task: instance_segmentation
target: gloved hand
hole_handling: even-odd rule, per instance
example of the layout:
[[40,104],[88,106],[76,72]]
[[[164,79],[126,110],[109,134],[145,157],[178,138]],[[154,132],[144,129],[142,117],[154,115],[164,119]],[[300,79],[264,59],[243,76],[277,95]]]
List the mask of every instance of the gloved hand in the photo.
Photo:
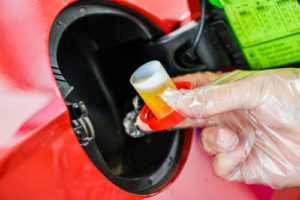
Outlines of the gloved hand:
[[180,90],[176,91],[169,89],[165,90],[161,96],[168,104],[187,118],[185,122],[184,126],[199,126],[204,127],[201,137],[201,140],[204,150],[211,154],[216,154],[213,160],[212,165],[215,174],[229,181],[239,181],[251,184],[263,184],[271,186],[275,188],[300,186],[300,75],[300,70],[296,69],[276,69],[278,70],[254,71],[236,71],[224,74],[219,78],[210,84],[203,87],[192,90]]

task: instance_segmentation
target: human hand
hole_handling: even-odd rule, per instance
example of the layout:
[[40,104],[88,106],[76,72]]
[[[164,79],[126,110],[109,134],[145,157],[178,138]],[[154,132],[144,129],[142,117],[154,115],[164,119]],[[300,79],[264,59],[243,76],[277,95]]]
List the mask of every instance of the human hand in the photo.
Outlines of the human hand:
[[229,73],[223,75],[212,83],[203,87],[192,90],[180,90],[176,91],[167,89],[161,96],[170,106],[182,114],[186,117],[191,126],[195,125],[204,127],[201,137],[201,142],[205,151],[211,154],[216,154],[211,164],[216,175],[228,181],[238,181],[253,184],[263,184],[271,186],[275,188],[300,186],[300,78],[299,76],[300,70],[296,69],[276,69],[278,70],[254,71],[236,71]]

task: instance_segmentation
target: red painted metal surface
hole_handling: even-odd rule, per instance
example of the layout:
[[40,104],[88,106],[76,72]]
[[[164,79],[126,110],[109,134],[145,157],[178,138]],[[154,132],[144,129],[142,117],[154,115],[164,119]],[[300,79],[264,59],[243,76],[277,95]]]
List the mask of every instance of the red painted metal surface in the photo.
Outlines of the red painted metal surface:
[[196,18],[199,16],[201,8],[198,0],[177,0],[173,1],[167,0],[153,0],[149,1],[133,0],[128,1],[124,0],[111,0],[118,3],[119,3],[135,10],[141,13],[148,18],[154,22],[158,25],[167,33],[185,24],[191,20]]
[[[227,183],[214,176],[210,167],[210,159],[201,149],[199,142],[199,133],[187,133],[187,140],[181,160],[175,174],[170,180],[168,185],[154,194],[140,196],[128,193],[120,189],[107,180],[94,166],[84,152],[77,140],[71,127],[66,107],[57,87],[51,71],[48,50],[48,39],[52,23],[61,10],[74,1],[72,0],[33,1],[29,0],[0,1],[0,122],[1,126],[0,137],[0,200],[13,199],[73,199],[89,199],[118,200],[135,199],[178,200],[187,199],[191,200],[202,199],[267,199],[274,193],[271,189],[260,186],[250,186],[234,183]],[[176,0],[127,1],[115,0],[137,10],[154,21],[164,30],[168,32],[197,15],[197,11],[193,10],[197,5],[194,1]],[[186,12],[193,13],[186,18],[181,16]]]

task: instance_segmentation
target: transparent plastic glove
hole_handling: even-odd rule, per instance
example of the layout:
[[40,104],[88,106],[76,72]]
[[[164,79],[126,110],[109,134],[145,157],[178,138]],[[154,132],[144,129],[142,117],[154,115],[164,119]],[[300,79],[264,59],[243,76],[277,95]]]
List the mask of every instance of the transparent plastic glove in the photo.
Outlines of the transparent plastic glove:
[[161,96],[170,106],[187,117],[190,122],[190,126],[200,126],[204,127],[201,137],[201,140],[204,150],[212,154],[216,154],[213,160],[212,165],[215,174],[229,181],[239,181],[251,184],[263,184],[271,186],[275,188],[300,186],[300,75],[300,70],[296,69],[278,69],[257,72],[253,71],[237,71],[225,74],[210,84],[203,87],[192,90],[183,90],[175,91],[167,89]]

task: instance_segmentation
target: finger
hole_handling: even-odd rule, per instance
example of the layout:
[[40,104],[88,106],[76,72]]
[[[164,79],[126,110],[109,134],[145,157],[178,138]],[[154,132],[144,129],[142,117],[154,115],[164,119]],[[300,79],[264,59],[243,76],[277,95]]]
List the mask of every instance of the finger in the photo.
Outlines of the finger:
[[138,115],[136,123],[137,125],[142,131],[147,132],[152,132],[153,131],[146,123],[142,122],[139,116]]
[[202,104],[202,117],[209,117],[218,114],[230,111],[242,109],[252,109],[258,106],[263,102],[265,95],[267,95],[272,84],[268,83],[269,79],[265,72],[256,74],[252,72],[237,71],[237,72],[229,74],[215,81],[214,85],[208,86],[203,88],[198,96],[199,100]]
[[172,79],[174,82],[178,82],[185,81],[190,82],[193,86],[195,88],[205,85],[216,79],[216,78],[221,75],[215,73],[209,72],[197,72],[199,73],[188,74],[181,76],[176,77]]
[[170,88],[167,88],[160,96],[167,104],[175,110],[182,114],[184,116],[188,118],[195,119],[201,119],[202,117],[201,104],[198,100],[199,89],[189,90],[182,90],[184,89],[178,90],[174,90]]
[[[185,120],[174,126],[170,129],[182,129],[196,127],[206,127],[215,125],[215,121],[213,120],[207,119],[203,119],[197,120],[186,118]],[[136,124],[142,131],[147,132],[151,132],[153,131],[147,124],[142,121],[141,120],[139,116],[138,115],[136,122]]]
[[210,126],[214,124],[214,122],[212,122],[206,119],[202,119],[198,120],[186,118],[185,120],[178,124],[173,127],[173,128],[180,129],[196,127],[203,127]]
[[174,109],[181,113],[185,116],[189,118],[199,119],[208,117],[230,111],[241,109],[250,109],[254,108],[258,106],[262,103],[265,98],[262,97],[268,93],[268,84],[265,84],[265,80],[261,81],[261,76],[255,78],[238,80],[238,81],[230,83],[218,85],[209,85],[202,88],[197,88],[193,90],[181,90],[175,91],[168,88],[160,95],[163,100]]
[[214,158],[212,162],[212,167],[215,174],[215,175],[220,177],[226,180],[235,181],[233,180],[241,181],[241,175],[239,170],[239,166],[245,161],[248,155],[247,151],[241,146],[239,144],[234,151],[228,152],[226,152],[218,153]]
[[239,142],[239,139],[237,135],[232,131],[226,128],[212,127],[208,127],[210,128],[206,128],[202,131],[201,138],[201,143],[204,150],[205,151],[210,154],[214,154],[220,152],[227,152],[231,151],[235,149]]

